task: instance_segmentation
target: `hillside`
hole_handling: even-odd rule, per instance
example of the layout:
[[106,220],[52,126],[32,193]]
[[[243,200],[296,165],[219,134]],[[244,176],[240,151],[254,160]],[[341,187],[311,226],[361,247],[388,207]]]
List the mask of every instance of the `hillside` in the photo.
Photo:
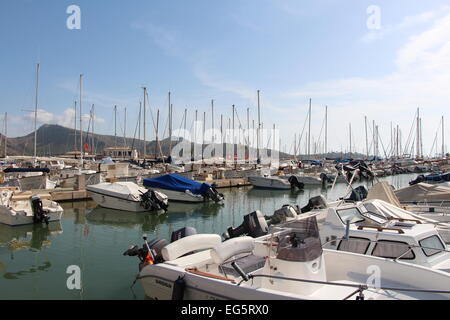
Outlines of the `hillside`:
[[[72,129],[57,125],[46,124],[37,129],[37,156],[56,156],[64,154],[71,151],[79,150],[80,145],[79,138],[79,130],[76,134],[76,147],[75,144],[74,130]],[[16,156],[23,155],[33,155],[34,151],[34,132],[25,136],[8,139],[8,155]],[[89,144],[91,148],[94,146],[93,151],[98,154],[102,154],[104,148],[115,146],[115,137],[111,135],[94,134],[92,138],[90,132],[86,141],[86,132],[83,132],[83,140]],[[346,158],[351,155],[336,153],[330,153],[326,155],[306,156],[300,156],[301,159],[310,158],[321,158],[325,157],[338,158]],[[143,141],[131,138],[125,138],[126,146],[132,146],[143,152]],[[163,154],[167,156],[169,149],[169,145],[168,138],[160,141]],[[147,154],[154,156],[156,141],[147,142]],[[117,146],[124,146],[124,138],[117,136]],[[3,156],[3,137],[0,133],[1,146],[0,144],[0,155]],[[280,158],[292,158],[292,155],[280,152]],[[363,155],[353,154],[352,157],[364,157]]]

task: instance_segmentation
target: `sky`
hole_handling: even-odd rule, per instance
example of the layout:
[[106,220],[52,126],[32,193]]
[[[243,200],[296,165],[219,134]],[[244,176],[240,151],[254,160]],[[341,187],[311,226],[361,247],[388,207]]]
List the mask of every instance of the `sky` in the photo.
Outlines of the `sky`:
[[[261,91],[261,120],[265,128],[275,125],[280,131],[282,151],[293,152],[294,137],[303,131],[310,100],[312,99],[311,134],[313,140],[323,142],[325,106],[328,106],[328,150],[345,151],[350,149],[349,124],[352,132],[352,151],[366,153],[364,116],[369,120],[369,137],[373,121],[378,125],[381,139],[380,150],[390,149],[391,125],[400,127],[404,147],[412,125],[416,109],[421,108],[424,154],[434,154],[433,143],[441,150],[440,120],[449,121],[450,89],[450,5],[445,1],[434,0],[424,1],[398,0],[394,1],[336,0],[264,0],[228,1],[138,0],[128,2],[117,0],[5,0],[0,2],[0,120],[8,112],[8,136],[21,136],[34,131],[33,115],[36,79],[36,63],[40,64],[38,111],[38,124],[51,123],[74,127],[74,101],[79,99],[79,76],[83,73],[83,95],[82,99],[83,129],[87,130],[90,107],[95,104],[95,132],[114,135],[114,106],[117,105],[118,135],[123,135],[125,107],[127,111],[126,136],[134,137],[144,87],[149,91],[147,139],[154,137],[153,118],[160,109],[160,134],[167,136],[168,94],[170,90],[174,111],[173,129],[182,127],[183,110],[187,109],[187,128],[191,128],[196,109],[201,119],[206,111],[207,127],[211,126],[211,100],[214,99],[216,128],[222,114],[227,124],[234,104],[241,123],[246,127],[246,111],[250,107],[250,121],[257,120],[257,90]],[[71,14],[66,12],[70,4],[80,7],[80,29],[68,29],[67,21]],[[450,131],[445,129],[446,151]],[[304,135],[300,152],[305,148]]]

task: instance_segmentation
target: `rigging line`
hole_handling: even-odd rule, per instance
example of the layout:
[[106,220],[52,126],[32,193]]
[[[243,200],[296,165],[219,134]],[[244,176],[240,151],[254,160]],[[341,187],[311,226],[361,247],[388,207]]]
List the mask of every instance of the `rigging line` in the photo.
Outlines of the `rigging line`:
[[[417,117],[417,112],[419,111],[416,111],[414,115],[414,119],[412,123],[406,144],[403,152],[404,154],[408,152],[410,140],[411,140],[411,135],[415,140],[415,135],[413,133],[413,129],[415,125]],[[412,142],[412,146],[414,146],[414,142]]]
[[429,154],[430,157],[432,157],[433,149],[436,143],[437,146],[437,140],[438,134],[440,130],[442,124],[442,120],[440,120],[438,128],[437,127],[435,138]]
[[[300,136],[299,139],[297,146],[297,150],[300,151],[301,142],[306,126],[308,118],[309,117],[305,117],[305,120],[303,128]],[[308,113],[309,115],[309,112]]]

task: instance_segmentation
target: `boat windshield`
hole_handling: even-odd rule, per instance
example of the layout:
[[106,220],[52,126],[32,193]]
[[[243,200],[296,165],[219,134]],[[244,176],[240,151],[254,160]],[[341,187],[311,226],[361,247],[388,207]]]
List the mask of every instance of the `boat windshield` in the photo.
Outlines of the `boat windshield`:
[[354,224],[359,222],[363,222],[365,220],[363,216],[361,214],[357,207],[352,207],[350,208],[336,210],[337,214],[343,223],[346,224],[346,221],[350,221],[350,224]]

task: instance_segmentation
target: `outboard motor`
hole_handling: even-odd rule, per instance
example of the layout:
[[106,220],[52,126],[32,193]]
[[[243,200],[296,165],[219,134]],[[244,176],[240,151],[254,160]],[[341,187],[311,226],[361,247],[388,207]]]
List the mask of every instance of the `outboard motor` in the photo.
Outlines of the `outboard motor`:
[[301,190],[304,188],[304,184],[301,182],[297,180],[299,179],[295,176],[290,176],[288,180],[291,185],[292,189],[293,188],[297,187],[300,191]]
[[368,195],[368,191],[364,186],[360,186],[354,189],[353,190],[349,198],[345,199],[345,201],[354,202],[360,201],[364,200],[367,196]]
[[152,190],[148,190],[147,192],[143,193],[141,191],[141,202],[143,206],[146,210],[162,210],[167,211],[168,205],[168,197],[160,192]]
[[171,238],[171,242],[173,242],[185,237],[197,234],[197,232],[195,228],[191,227],[185,227],[173,232],[172,233]]
[[326,199],[321,195],[314,197],[309,199],[308,204],[302,208],[301,209],[301,213],[305,213],[310,211],[314,209],[324,209],[328,207]]
[[224,196],[221,192],[220,194],[215,187],[216,186],[212,186],[206,190],[203,196],[207,199],[210,199],[217,203],[224,200]]
[[322,182],[322,185],[326,185],[328,183],[333,183],[333,179],[326,174],[327,173],[322,172],[320,175],[320,178]]
[[142,248],[140,248],[136,245],[132,246],[122,254],[125,256],[137,256],[140,260],[140,266],[139,264],[140,270],[145,264],[146,259],[148,256],[148,249],[150,248],[153,258],[153,262],[154,264],[165,262],[162,256],[161,251],[168,243],[165,239],[156,238],[148,242],[148,247],[146,243],[143,244]]
[[273,215],[271,216],[266,216],[267,224],[269,225],[273,225],[281,223],[286,222],[288,218],[292,219],[296,217],[298,213],[297,209],[294,207],[290,205],[284,205],[283,207],[275,211]]
[[414,180],[409,182],[410,187],[411,186],[422,182],[425,181],[425,177],[424,175],[420,175]]
[[243,235],[247,235],[255,238],[267,234],[268,230],[268,225],[264,216],[259,210],[258,210],[244,216],[244,222],[239,226],[235,228],[229,227],[227,231],[222,236],[226,239],[234,238]]
[[43,208],[43,206],[42,201],[38,195],[33,195],[31,198],[31,203],[33,214],[33,222],[36,223],[40,223],[45,222],[47,226],[49,224],[49,220],[50,218],[48,214]]

